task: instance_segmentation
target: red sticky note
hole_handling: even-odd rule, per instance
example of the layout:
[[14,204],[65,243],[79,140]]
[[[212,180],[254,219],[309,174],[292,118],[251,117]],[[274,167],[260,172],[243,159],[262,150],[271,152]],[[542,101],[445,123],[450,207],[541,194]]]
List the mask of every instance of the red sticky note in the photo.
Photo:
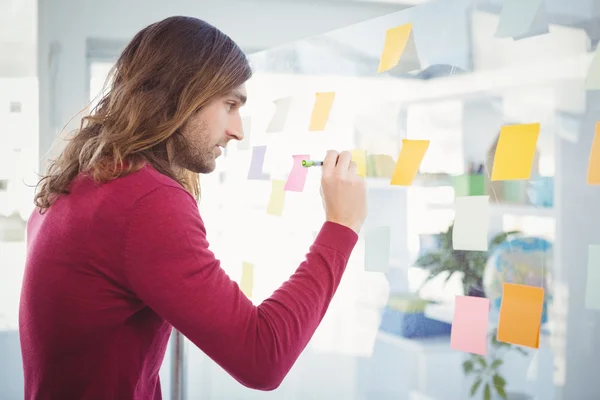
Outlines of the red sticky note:
[[289,175],[284,188],[285,191],[289,191],[302,192],[303,190],[308,172],[308,168],[302,166],[302,161],[310,159],[310,155],[293,155],[293,167]]
[[487,333],[490,302],[488,298],[484,298],[467,296],[456,296],[454,313],[451,331],[451,348],[458,350],[485,356],[487,348]]

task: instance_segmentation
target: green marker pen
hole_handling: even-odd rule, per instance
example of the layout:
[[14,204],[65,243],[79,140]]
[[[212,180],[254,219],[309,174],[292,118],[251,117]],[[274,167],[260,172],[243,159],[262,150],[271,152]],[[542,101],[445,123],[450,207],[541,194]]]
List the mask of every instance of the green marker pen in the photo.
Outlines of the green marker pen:
[[321,166],[323,165],[323,161],[307,160],[303,160],[302,162],[302,166],[306,167],[317,166]]

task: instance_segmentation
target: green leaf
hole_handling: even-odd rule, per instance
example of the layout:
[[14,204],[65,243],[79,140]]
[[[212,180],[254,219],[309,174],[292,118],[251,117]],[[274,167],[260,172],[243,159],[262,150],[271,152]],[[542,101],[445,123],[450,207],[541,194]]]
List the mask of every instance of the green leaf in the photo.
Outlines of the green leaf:
[[505,379],[500,376],[500,375],[496,373],[496,374],[493,375],[493,382],[496,387],[501,386],[499,387],[503,387],[507,384],[506,383]]
[[507,397],[506,393],[504,389],[504,385],[498,385],[494,384],[496,391],[498,394],[502,399],[506,399]]
[[487,368],[487,363],[485,359],[483,357],[479,356],[477,357],[477,361],[481,364],[483,368]]
[[496,359],[491,365],[491,369],[495,369],[502,365],[503,364],[503,360],[499,359]]
[[518,352],[523,355],[526,356],[528,355],[527,351],[526,351],[523,349],[519,347],[515,347]]
[[417,266],[424,267],[428,267],[436,265],[440,263],[442,258],[442,256],[440,252],[436,251],[434,252],[430,252],[422,255],[418,257],[414,264]]
[[468,361],[463,362],[463,370],[465,374],[468,374],[472,372],[474,367],[474,365],[472,361],[470,360],[466,360]]
[[470,396],[473,397],[478,390],[482,382],[482,380],[481,378],[477,378],[471,387],[470,392]]
[[491,400],[491,391],[489,383],[486,383],[485,387],[484,388],[484,400]]

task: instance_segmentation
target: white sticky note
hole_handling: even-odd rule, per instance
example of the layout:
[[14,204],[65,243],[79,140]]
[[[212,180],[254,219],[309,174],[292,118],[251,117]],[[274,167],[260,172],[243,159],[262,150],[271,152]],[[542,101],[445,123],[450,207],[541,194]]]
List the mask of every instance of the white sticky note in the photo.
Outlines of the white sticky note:
[[588,252],[588,257],[587,274],[586,285],[585,306],[587,309],[600,310],[600,245],[594,244],[596,245],[589,245]]
[[274,102],[276,109],[266,131],[268,133],[274,133],[281,132],[285,127],[292,101],[292,97],[286,97],[275,100]]
[[389,225],[368,229],[365,234],[365,270],[373,272],[387,272],[389,269],[391,231]]
[[489,196],[466,196],[464,197],[456,197],[455,202],[455,220],[452,234],[453,250],[481,251],[488,251],[489,215]]
[[548,21],[545,6],[543,0],[505,0],[501,13],[495,37],[500,38],[511,38],[518,40],[547,33],[549,32]]

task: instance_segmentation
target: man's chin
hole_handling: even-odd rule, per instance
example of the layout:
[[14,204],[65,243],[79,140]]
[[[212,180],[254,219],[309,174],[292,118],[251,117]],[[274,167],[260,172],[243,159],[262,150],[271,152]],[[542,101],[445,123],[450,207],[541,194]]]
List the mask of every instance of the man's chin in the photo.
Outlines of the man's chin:
[[212,163],[208,163],[201,165],[197,166],[193,171],[194,172],[202,174],[209,174],[215,171],[216,167],[216,162],[213,161]]

